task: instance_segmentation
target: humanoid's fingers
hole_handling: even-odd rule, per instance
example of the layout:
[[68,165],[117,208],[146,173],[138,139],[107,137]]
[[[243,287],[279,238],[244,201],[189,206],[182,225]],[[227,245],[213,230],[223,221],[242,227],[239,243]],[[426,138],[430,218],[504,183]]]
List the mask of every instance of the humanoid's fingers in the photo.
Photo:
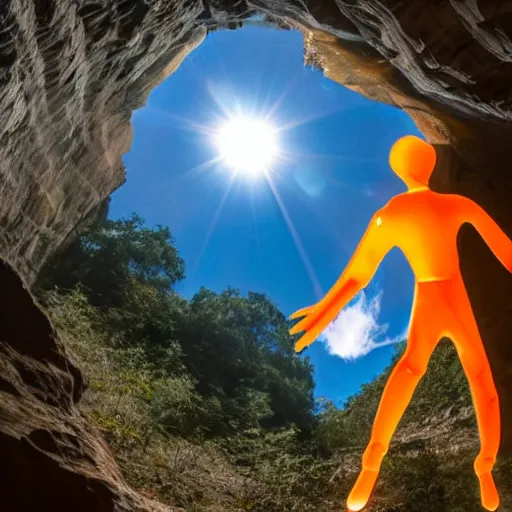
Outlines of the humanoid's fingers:
[[302,308],[296,311],[290,315],[289,319],[296,319],[307,315],[313,310],[315,306],[313,305],[314,306],[310,306]]
[[305,333],[298,341],[295,345],[295,350],[296,352],[300,352],[314,341],[314,337],[311,336],[310,333]]
[[289,331],[289,332],[291,335],[296,334],[304,330],[303,323],[303,321],[300,321],[292,327]]
[[289,331],[290,334],[296,334],[302,331],[307,330],[308,330],[310,326],[314,319],[312,319],[311,315],[305,317],[292,327]]

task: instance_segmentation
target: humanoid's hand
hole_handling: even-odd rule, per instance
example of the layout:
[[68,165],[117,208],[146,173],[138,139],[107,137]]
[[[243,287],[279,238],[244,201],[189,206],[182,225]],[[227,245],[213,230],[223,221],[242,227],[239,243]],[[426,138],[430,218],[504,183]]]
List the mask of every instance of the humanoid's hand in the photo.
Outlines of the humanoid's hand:
[[[308,318],[313,312],[318,305],[315,304],[296,311],[288,318],[293,319],[303,318],[303,319],[290,329],[290,334],[295,334],[305,329],[305,322]],[[299,339],[295,346],[296,352],[299,352],[308,345],[315,340],[309,340],[309,342],[304,343],[304,339],[307,333]]]
[[306,331],[296,344],[295,349],[299,352],[314,341],[327,327],[337,316],[341,310],[345,307],[362,288],[362,283],[356,279],[350,278],[345,273],[322,300],[316,304],[299,310],[290,317],[295,318],[305,317],[290,329],[290,334],[296,334],[302,331]]
[[317,305],[316,304],[311,306],[305,307],[294,312],[289,318],[292,319],[296,319],[307,316],[309,314],[310,314]]

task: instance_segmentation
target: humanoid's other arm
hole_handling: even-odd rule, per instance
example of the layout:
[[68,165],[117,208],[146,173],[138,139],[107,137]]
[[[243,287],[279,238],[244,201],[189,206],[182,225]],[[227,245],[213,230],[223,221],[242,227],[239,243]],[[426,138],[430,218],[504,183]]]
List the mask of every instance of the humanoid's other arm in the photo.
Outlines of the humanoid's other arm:
[[479,205],[467,198],[463,198],[463,220],[472,224],[477,230],[496,257],[511,273],[512,271],[512,242],[508,237],[487,213]]
[[382,209],[374,215],[364,235],[350,261],[341,276],[321,301],[311,307],[302,309],[294,314],[291,318],[296,318],[307,315],[303,320],[299,322],[289,331],[293,334],[302,331],[307,331],[297,344],[296,349],[298,351],[313,342],[316,338],[334,319],[337,315],[354,297],[360,291],[367,286],[373,277],[380,263],[392,246],[391,236],[393,231],[384,220],[385,213]]

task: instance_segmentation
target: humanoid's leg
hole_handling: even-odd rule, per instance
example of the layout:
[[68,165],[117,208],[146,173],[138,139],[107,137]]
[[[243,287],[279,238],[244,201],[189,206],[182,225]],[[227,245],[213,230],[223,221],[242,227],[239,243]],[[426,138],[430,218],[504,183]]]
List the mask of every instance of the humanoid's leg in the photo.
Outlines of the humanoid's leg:
[[470,304],[461,280],[459,286],[454,287],[450,290],[455,317],[450,334],[456,348],[469,383],[475,409],[480,437],[480,451],[474,463],[474,468],[479,480],[482,504],[487,510],[495,511],[499,504],[499,497],[494,482],[491,471],[495,463],[500,443],[501,428],[498,396],[494,383],[490,367]]
[[347,500],[347,505],[350,511],[359,511],[366,505],[376,481],[382,460],[389,447],[390,441],[412,397],[416,387],[427,368],[429,359],[439,339],[439,331],[434,323],[435,315],[432,315],[432,305],[437,303],[439,296],[434,283],[418,283],[416,288],[407,346],[404,354],[394,368],[385,387],[377,412],[373,426],[371,438],[362,458],[362,470]]

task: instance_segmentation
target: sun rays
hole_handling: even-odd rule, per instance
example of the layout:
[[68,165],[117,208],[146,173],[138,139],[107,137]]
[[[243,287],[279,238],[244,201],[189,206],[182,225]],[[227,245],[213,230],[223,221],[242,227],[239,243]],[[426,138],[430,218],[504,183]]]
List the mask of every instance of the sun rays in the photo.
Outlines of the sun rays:
[[277,188],[274,183],[271,176],[266,176],[267,182],[282,215],[295,246],[313,287],[315,295],[320,299],[324,295],[315,272],[296,228],[279,193]]
[[[313,112],[299,114],[301,109],[289,109],[287,98],[293,94],[294,80],[290,79],[289,85],[277,91],[267,83],[263,92],[259,85],[250,97],[236,90],[226,74],[224,81],[215,81],[201,76],[201,70],[195,69],[198,78],[203,82],[206,95],[194,107],[195,114],[187,117],[177,115],[167,111],[145,107],[165,123],[170,122],[176,127],[199,140],[204,161],[196,159],[197,164],[180,173],[180,179],[220,180],[226,184],[204,234],[200,248],[191,270],[194,275],[202,260],[216,229],[222,221],[222,215],[233,194],[248,194],[247,207],[252,208],[251,217],[255,234],[257,231],[257,216],[249,195],[262,193],[262,188],[266,188],[272,195],[316,296],[321,297],[322,291],[312,263],[301,239],[300,230],[294,221],[286,204],[289,196],[280,194],[281,181],[292,177],[306,165],[320,174],[326,160],[330,159],[348,162],[354,158],[311,152],[303,144],[293,148],[293,138],[288,135],[295,129],[321,118],[334,114],[334,110],[325,107]],[[294,201],[307,200],[298,186]],[[332,187],[342,183],[329,183]],[[333,180],[326,175],[323,180]],[[256,251],[260,250],[258,239]]]

